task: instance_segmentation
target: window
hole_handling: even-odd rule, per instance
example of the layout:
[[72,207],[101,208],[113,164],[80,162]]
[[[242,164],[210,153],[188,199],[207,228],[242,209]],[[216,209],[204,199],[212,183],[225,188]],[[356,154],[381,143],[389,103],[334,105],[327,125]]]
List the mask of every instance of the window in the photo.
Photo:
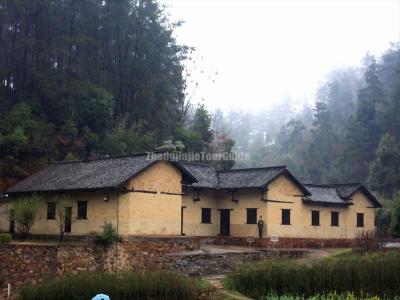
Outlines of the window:
[[53,220],[55,219],[56,207],[56,203],[54,202],[48,202],[47,205],[47,219],[49,220]]
[[200,199],[200,191],[198,189],[194,189],[193,192],[194,193],[193,196],[193,200],[195,201],[199,201]]
[[339,226],[339,213],[337,212],[331,212],[331,226]]
[[202,213],[201,217],[202,223],[207,224],[211,224],[211,208],[202,208]]
[[256,224],[257,222],[257,208],[247,208],[247,224]]
[[357,213],[357,227],[364,227],[364,214],[362,213]]
[[72,207],[65,207],[65,213],[64,228],[64,232],[69,233],[72,231]]
[[237,190],[232,190],[231,193],[232,193],[231,196],[231,200],[234,202],[238,202],[239,200],[237,196]]
[[282,209],[282,225],[290,225],[290,209]]
[[311,225],[314,226],[319,226],[320,224],[320,212],[318,211],[311,211],[312,220]]
[[78,201],[78,214],[77,218],[80,219],[87,219],[87,201]]

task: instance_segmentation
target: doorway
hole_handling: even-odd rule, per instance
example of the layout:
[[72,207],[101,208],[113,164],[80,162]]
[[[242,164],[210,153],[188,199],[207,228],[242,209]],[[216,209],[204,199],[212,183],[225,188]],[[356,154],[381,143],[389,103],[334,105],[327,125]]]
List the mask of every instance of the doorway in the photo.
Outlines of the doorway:
[[65,207],[65,217],[64,228],[64,232],[69,233],[71,232],[72,216],[72,207]]
[[12,209],[10,211],[10,218],[9,231],[12,235],[15,231],[15,211],[16,210]]
[[220,212],[220,235],[223,236],[229,236],[230,234],[230,209],[221,209]]
[[184,209],[187,207],[183,206],[181,208],[181,236],[185,236],[184,229],[183,230],[184,218]]

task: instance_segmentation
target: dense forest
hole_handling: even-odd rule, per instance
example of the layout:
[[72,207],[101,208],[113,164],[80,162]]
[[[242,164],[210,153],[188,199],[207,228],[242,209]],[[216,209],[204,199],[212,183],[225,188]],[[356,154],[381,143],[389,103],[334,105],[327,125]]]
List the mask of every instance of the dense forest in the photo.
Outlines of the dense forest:
[[38,0],[16,1],[0,0],[0,190],[38,170],[53,160],[83,159],[100,155],[122,155],[152,150],[166,139],[181,140],[186,147],[185,151],[213,151],[213,147],[228,152],[234,143],[222,132],[212,132],[211,127],[211,115],[203,105],[194,106],[186,100],[188,91],[186,84],[189,73],[184,66],[184,62],[191,58],[192,48],[177,43],[173,35],[174,28],[181,24],[170,22],[164,8],[155,0],[84,0]]
[[349,68],[336,70],[330,73],[316,92],[315,102],[286,99],[269,110],[256,112],[231,111],[227,112],[217,111],[214,115],[214,122],[227,130],[236,142],[235,150],[250,153],[250,160],[237,163],[235,167],[253,167],[267,165],[286,164],[301,178],[307,182],[320,183],[363,182],[376,192],[386,197],[391,197],[400,187],[400,46],[395,44],[377,59],[368,55],[364,60],[363,67],[359,69]]

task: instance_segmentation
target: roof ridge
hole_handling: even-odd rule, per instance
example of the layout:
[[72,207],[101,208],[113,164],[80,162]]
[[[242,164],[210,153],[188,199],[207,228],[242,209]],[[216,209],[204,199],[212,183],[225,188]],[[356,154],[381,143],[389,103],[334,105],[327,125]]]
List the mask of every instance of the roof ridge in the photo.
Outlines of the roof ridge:
[[88,163],[96,161],[111,159],[117,159],[122,158],[137,157],[147,155],[152,152],[142,152],[142,153],[123,155],[108,155],[99,157],[92,159],[86,159],[88,160],[83,159],[77,160],[65,161],[53,161],[49,164],[62,164],[77,163],[81,162],[86,163]]
[[262,167],[244,168],[237,169],[225,170],[217,171],[220,173],[228,172],[239,171],[257,170],[274,169],[284,169],[288,166],[284,165],[279,165],[281,166],[274,166]]
[[69,161],[51,161],[49,164],[49,166],[54,165],[68,164],[77,163],[84,162],[84,160],[71,160]]
[[210,167],[216,169],[213,166],[205,163],[196,162],[192,161],[178,160],[173,160],[171,161],[175,161],[179,163],[194,165],[199,166],[206,167]]
[[304,183],[305,186],[323,187],[330,188],[334,188],[342,186],[363,185],[360,183],[343,183],[325,184],[320,184],[308,183]]
[[339,186],[345,186],[358,185],[362,185],[362,183],[356,182],[352,183],[336,183],[330,184],[330,185],[338,187]]

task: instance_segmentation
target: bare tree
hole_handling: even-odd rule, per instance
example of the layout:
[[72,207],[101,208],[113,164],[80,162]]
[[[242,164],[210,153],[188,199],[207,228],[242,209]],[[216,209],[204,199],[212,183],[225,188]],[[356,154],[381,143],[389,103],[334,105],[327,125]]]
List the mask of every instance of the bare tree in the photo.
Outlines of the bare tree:
[[65,228],[66,222],[70,222],[71,225],[73,221],[73,217],[72,215],[70,216],[66,214],[66,208],[68,207],[72,207],[73,203],[71,199],[66,195],[59,195],[55,197],[54,202],[56,203],[55,210],[55,218],[59,232],[59,239],[61,242],[64,238]]

